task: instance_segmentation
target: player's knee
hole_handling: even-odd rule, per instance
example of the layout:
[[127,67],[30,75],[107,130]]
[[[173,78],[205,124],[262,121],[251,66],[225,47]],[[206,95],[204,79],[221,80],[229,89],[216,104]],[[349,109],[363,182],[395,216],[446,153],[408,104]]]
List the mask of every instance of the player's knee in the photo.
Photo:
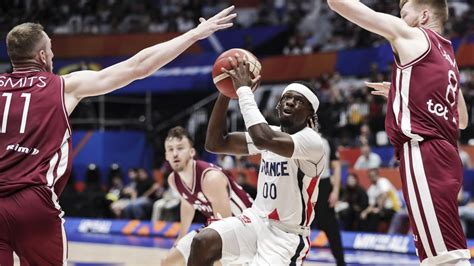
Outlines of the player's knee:
[[215,230],[211,229],[204,229],[196,235],[193,239],[191,246],[191,257],[193,254],[199,254],[200,257],[204,255],[206,260],[211,261],[215,261],[220,259],[222,252],[222,241],[220,236]]

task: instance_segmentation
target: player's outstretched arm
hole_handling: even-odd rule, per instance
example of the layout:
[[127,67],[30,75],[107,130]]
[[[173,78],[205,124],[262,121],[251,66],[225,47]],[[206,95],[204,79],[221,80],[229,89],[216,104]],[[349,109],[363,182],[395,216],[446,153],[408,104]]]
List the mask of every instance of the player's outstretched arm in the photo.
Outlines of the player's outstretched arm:
[[219,219],[228,217],[232,216],[229,193],[228,192],[229,185],[227,177],[220,171],[208,171],[203,178],[202,183],[202,189],[205,196],[210,201],[213,208],[214,217]]
[[216,31],[233,26],[232,20],[236,17],[236,13],[230,14],[235,6],[231,6],[207,20],[201,18],[198,26],[191,30],[173,39],[144,49],[129,59],[111,66],[100,71],[78,71],[64,76],[65,86],[66,99],[70,106],[68,109],[69,114],[75,106],[73,103],[78,101],[84,97],[100,95],[107,93],[127,85],[135,80],[144,78],[152,74],[175,58],[197,41],[206,38]]
[[387,14],[375,11],[357,0],[328,0],[328,4],[331,9],[353,23],[369,31],[382,36],[391,42],[398,38],[409,39],[415,38],[421,34],[423,34],[418,30],[411,27],[400,18]]
[[458,124],[459,129],[466,129],[468,125],[469,118],[465,100],[461,89],[459,89],[458,102],[458,108],[459,122],[459,126]]
[[206,150],[210,152],[238,155],[245,155],[249,154],[245,133],[241,132],[235,132],[229,133],[227,130],[227,112],[230,99],[222,94],[219,94],[210,117],[207,130],[205,145]]

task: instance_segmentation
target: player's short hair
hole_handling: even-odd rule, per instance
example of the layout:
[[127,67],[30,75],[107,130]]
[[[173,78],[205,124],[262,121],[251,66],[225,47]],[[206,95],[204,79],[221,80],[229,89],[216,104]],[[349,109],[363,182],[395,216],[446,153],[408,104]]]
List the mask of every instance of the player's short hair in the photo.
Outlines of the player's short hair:
[[408,1],[412,1],[415,5],[425,5],[429,7],[433,12],[435,16],[439,19],[442,24],[446,23],[449,17],[449,10],[447,0],[400,0],[400,10]]
[[184,128],[180,126],[178,126],[171,128],[168,132],[168,134],[166,138],[166,140],[174,138],[176,138],[180,140],[184,138],[185,136],[189,141],[191,146],[192,146],[193,148],[194,144],[193,140],[189,134]]
[[19,25],[18,25],[9,31],[6,38],[7,52],[9,56],[11,61],[15,61],[29,59],[34,58],[38,44],[43,37],[43,33],[44,29],[42,25],[37,23],[24,23]]

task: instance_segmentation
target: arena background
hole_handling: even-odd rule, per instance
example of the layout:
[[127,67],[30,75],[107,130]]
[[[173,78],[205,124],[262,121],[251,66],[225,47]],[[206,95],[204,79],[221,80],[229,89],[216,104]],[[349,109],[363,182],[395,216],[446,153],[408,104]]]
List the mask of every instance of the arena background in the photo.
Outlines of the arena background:
[[[387,81],[393,61],[388,42],[345,21],[329,10],[324,0],[235,0],[231,1],[163,0],[134,1],[130,0],[67,1],[55,0],[16,0],[0,2],[0,31],[3,37],[16,24],[29,21],[42,23],[51,37],[54,51],[54,72],[60,74],[85,69],[99,70],[130,56],[147,46],[170,39],[193,27],[200,16],[207,17],[234,3],[238,16],[236,25],[194,45],[175,60],[149,77],[134,83],[109,95],[84,99],[71,116],[74,152],[73,174],[60,200],[66,215],[66,225],[69,241],[69,257],[72,265],[155,265],[173,242],[179,227],[178,206],[167,209],[161,221],[150,223],[151,209],[147,209],[147,220],[133,220],[114,216],[109,205],[115,200],[111,185],[112,177],[117,176],[128,185],[128,168],[143,168],[164,192],[168,188],[164,178],[170,170],[164,160],[163,141],[168,129],[177,125],[184,125],[194,138],[199,158],[220,164],[236,176],[244,175],[243,182],[250,187],[255,186],[258,158],[218,158],[203,149],[209,115],[217,94],[211,78],[212,65],[221,52],[236,47],[247,49],[256,55],[262,63],[262,85],[256,93],[257,103],[269,122],[276,123],[274,106],[284,86],[293,80],[308,80],[318,88],[321,105],[319,113],[320,131],[336,143],[343,165],[342,188],[349,173],[357,173],[362,187],[370,186],[366,170],[354,170],[353,166],[360,153],[360,145],[367,142],[382,159],[380,173],[400,189],[398,170],[394,168],[393,151],[384,132],[385,100],[371,95],[363,81]],[[446,36],[452,40],[461,72],[461,85],[469,112],[469,127],[460,134],[460,148],[470,155],[471,167],[474,163],[474,13],[472,0],[449,1],[451,16],[446,28]],[[343,232],[343,241],[349,265],[416,265],[417,261],[411,236],[407,234],[385,235],[388,224],[381,224],[376,232]],[[314,230],[311,240],[314,247],[308,256],[308,265],[330,265],[334,262],[327,248],[327,240],[323,233]],[[474,171],[467,166],[464,177],[464,193],[460,204],[467,206],[473,193]],[[377,10],[398,15],[398,1],[362,1]],[[244,125],[234,100],[228,113],[230,130],[244,130]],[[0,71],[12,71],[3,41],[0,45]],[[467,236],[474,239],[474,223],[467,222]],[[196,227],[203,221],[202,217],[195,217]],[[469,248],[474,252],[474,242],[469,240]]]

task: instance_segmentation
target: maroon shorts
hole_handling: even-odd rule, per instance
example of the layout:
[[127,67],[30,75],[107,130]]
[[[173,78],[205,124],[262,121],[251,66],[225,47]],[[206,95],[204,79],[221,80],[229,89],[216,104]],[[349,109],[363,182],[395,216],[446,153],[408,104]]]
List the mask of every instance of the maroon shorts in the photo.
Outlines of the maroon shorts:
[[55,194],[47,187],[36,186],[24,189],[6,197],[0,198],[0,265],[5,266],[13,265],[13,250],[20,258],[21,265],[65,265],[67,249],[66,239],[63,226],[62,212],[59,205]]
[[405,143],[400,152],[400,171],[403,187],[403,193],[407,206],[410,219],[410,223],[414,236],[414,241],[420,261],[430,264],[441,264],[470,257],[466,244],[466,240],[461,226],[458,212],[457,197],[463,182],[463,171],[457,148],[443,140],[430,140],[421,142],[413,141]]

